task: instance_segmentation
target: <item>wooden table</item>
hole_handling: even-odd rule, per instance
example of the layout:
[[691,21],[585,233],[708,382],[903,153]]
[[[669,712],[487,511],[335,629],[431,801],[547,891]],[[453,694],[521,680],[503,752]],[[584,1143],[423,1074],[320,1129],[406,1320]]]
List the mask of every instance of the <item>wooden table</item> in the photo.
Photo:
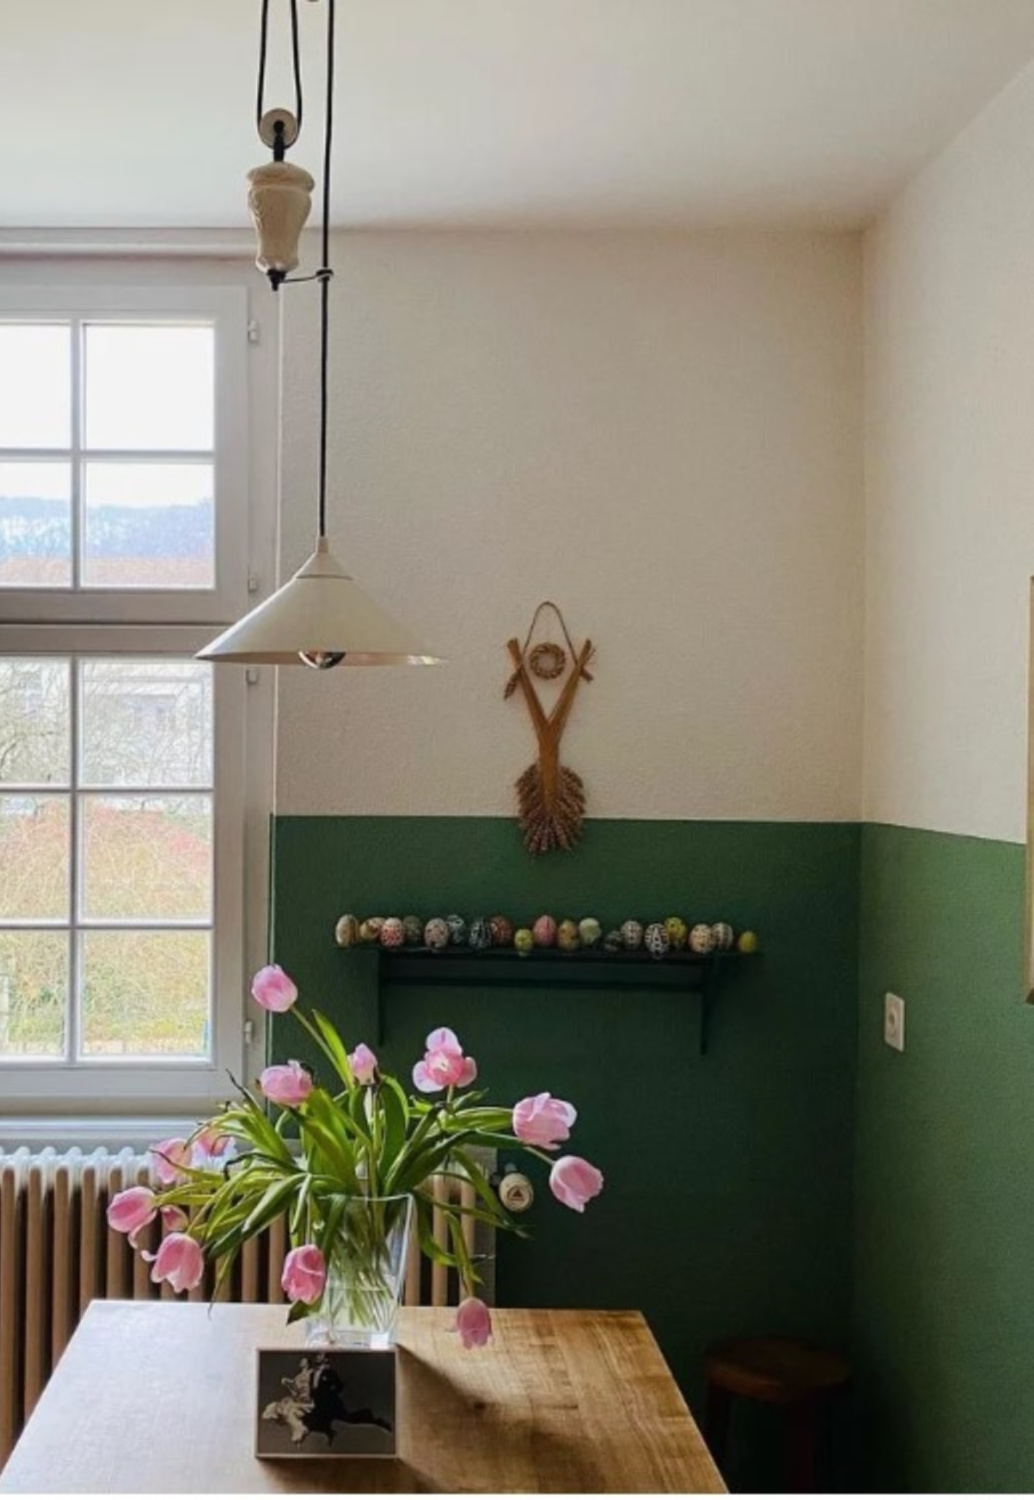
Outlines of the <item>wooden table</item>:
[[400,1327],[399,1388],[399,1459],[293,1459],[260,1462],[253,1457],[257,1347],[289,1347],[302,1343],[300,1329],[286,1327],[282,1307],[94,1301],[79,1326],[0,1478],[0,1492],[180,1492],[226,1493],[382,1491],[724,1492],[724,1486],[644,1319],[638,1312],[496,1310],[494,1341],[485,1348],[465,1352],[450,1328],[455,1314],[450,1309],[405,1308]]

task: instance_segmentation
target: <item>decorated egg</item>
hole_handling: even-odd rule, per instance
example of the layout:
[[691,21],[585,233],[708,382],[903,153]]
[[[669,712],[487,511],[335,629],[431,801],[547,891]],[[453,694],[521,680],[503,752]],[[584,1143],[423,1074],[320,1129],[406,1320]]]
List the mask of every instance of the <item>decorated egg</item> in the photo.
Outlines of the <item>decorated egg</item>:
[[450,941],[455,945],[464,945],[467,941],[468,930],[466,920],[460,914],[451,914],[445,918],[450,934]]
[[644,933],[642,924],[630,918],[622,924],[620,931],[623,947],[631,952],[642,947]]
[[672,950],[681,952],[686,946],[688,935],[688,927],[684,920],[677,916],[671,916],[666,919],[664,924]]
[[360,925],[359,934],[360,942],[366,944],[378,942],[380,932],[384,919],[380,917],[372,917],[364,920]]
[[514,925],[505,915],[497,914],[491,918],[489,924],[493,946],[506,948],[512,945],[514,937]]
[[427,948],[438,952],[450,944],[450,930],[446,920],[439,917],[433,917],[425,925],[423,934],[424,942]]
[[691,930],[689,934],[689,947],[695,954],[706,955],[713,951],[715,943],[711,926],[707,923],[697,923]]
[[621,951],[624,946],[621,930],[616,929],[612,929],[608,931],[603,939],[603,948],[609,953],[615,953]]
[[557,925],[554,919],[548,915],[542,915],[535,922],[532,930],[535,945],[541,947],[551,947],[555,944],[557,933]]
[[741,933],[736,945],[739,952],[745,954],[757,953],[759,942],[757,934],[751,931],[746,931]]
[[476,918],[470,923],[468,939],[469,947],[476,950],[483,950],[489,948],[492,944],[492,934],[489,920],[485,918]]
[[580,939],[578,926],[572,919],[564,919],[556,929],[556,942],[558,947],[567,952],[576,951],[580,946]]
[[578,929],[580,940],[583,946],[590,948],[597,946],[601,940],[602,932],[601,925],[598,920],[593,917],[586,917],[579,922]]
[[715,948],[719,951],[730,951],[734,945],[734,932],[732,926],[725,922],[719,922],[712,925],[711,930]]
[[404,942],[410,946],[419,946],[423,941],[424,925],[420,918],[414,915],[408,915],[403,918]]
[[402,920],[396,917],[388,917],[382,924],[379,935],[380,945],[386,948],[397,948],[402,946],[404,941],[404,928]]
[[530,953],[535,945],[534,935],[531,929],[524,927],[514,931],[513,946],[522,957]]
[[344,914],[336,922],[334,935],[336,944],[340,947],[347,948],[355,946],[359,941],[359,935],[360,925],[357,917],[351,914]]
[[652,923],[647,926],[644,936],[645,947],[652,957],[659,959],[666,955],[670,946],[670,939],[665,925],[661,923]]

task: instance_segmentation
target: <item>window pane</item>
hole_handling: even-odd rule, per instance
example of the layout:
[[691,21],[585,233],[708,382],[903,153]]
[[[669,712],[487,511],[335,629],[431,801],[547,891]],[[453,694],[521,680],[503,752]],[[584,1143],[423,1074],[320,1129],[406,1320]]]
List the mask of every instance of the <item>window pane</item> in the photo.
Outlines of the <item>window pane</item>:
[[208,796],[175,798],[90,796],[82,798],[84,916],[89,919],[210,919],[212,888],[212,802]]
[[140,588],[212,588],[214,584],[214,472],[211,464],[147,463],[86,463],[83,476],[85,502],[82,580],[85,587]]
[[210,941],[208,932],[86,932],[82,934],[82,1051],[88,1057],[208,1056],[209,1043]]
[[69,448],[71,444],[71,332],[69,324],[34,324],[0,323],[0,448]]
[[189,661],[162,661],[122,658],[81,661],[81,781],[86,786],[135,787],[158,791],[165,787],[207,787],[212,785],[212,668],[206,664]]
[[64,1050],[64,1031],[68,985],[68,935],[62,932],[0,932],[0,1058],[62,1057]]
[[72,582],[71,551],[71,470],[68,464],[2,462],[0,466],[0,587],[70,587]]
[[85,442],[87,447],[120,450],[212,450],[214,446],[214,329],[210,326],[128,325],[93,323],[84,327],[85,369]]
[[69,919],[69,799],[65,796],[9,795],[0,797],[0,920],[23,919],[36,920]]
[[68,784],[71,770],[69,701],[70,665],[66,659],[0,658],[0,784]]

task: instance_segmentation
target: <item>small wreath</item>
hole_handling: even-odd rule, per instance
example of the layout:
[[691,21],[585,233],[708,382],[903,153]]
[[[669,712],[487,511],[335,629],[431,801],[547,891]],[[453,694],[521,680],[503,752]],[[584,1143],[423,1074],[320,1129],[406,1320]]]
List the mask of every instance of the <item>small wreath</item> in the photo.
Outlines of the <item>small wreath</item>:
[[558,678],[563,672],[567,664],[567,655],[563,648],[556,643],[544,642],[535,646],[530,653],[529,662],[531,671],[542,680],[552,680]]

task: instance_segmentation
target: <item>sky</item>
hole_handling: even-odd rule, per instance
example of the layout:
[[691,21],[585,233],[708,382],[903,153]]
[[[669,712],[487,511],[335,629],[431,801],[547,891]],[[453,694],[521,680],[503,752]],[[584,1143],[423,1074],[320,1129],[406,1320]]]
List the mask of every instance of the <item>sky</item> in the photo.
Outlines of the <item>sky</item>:
[[[214,444],[214,328],[206,326],[86,322],[82,326],[83,395],[81,417],[83,452],[102,451],[107,462],[88,462],[85,467],[86,503],[147,507],[192,503],[212,497],[212,462],[141,463],[143,452],[211,454]],[[0,496],[25,495],[68,501],[71,481],[71,462],[27,462],[26,449],[71,455],[73,411],[73,344],[71,324],[61,323],[0,323]],[[127,456],[112,463],[113,452]]]

